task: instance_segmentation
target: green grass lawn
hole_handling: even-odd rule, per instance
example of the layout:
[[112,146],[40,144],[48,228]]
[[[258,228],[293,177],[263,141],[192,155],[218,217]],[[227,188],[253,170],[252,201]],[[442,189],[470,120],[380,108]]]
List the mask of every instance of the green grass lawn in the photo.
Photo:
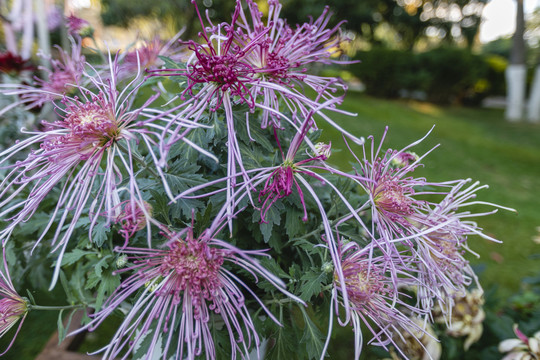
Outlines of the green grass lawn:
[[[339,124],[354,134],[364,136],[374,135],[378,144],[385,127],[390,127],[384,147],[398,149],[424,136],[434,124],[434,129],[427,139],[412,150],[421,154],[436,145],[441,145],[424,160],[425,168],[417,170],[418,174],[436,182],[469,177],[491,187],[478,193],[478,199],[515,208],[518,214],[501,210],[497,214],[476,219],[485,232],[501,240],[502,244],[493,243],[478,237],[470,237],[469,246],[482,256],[478,261],[471,254],[469,258],[473,264],[484,264],[485,268],[480,275],[481,283],[486,286],[500,284],[499,295],[506,297],[518,289],[520,278],[540,272],[540,261],[530,255],[540,253],[540,246],[531,241],[540,222],[540,125],[522,123],[512,124],[505,121],[503,110],[459,108],[455,107],[439,107],[427,103],[381,100],[350,92],[347,96],[342,108],[359,114],[355,118],[330,114]],[[341,136],[336,130],[320,122],[324,129],[323,138],[332,140],[333,147],[345,149]],[[347,150],[332,154],[331,161],[343,169],[350,169],[351,158]],[[474,210],[489,209],[485,207]]]

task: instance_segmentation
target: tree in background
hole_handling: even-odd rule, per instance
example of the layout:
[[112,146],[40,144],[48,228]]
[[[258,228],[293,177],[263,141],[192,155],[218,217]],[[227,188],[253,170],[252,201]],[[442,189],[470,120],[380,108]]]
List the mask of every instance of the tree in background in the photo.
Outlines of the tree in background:
[[525,59],[525,43],[524,39],[525,25],[523,0],[516,0],[517,7],[516,20],[516,29],[513,38],[510,56],[510,62],[506,70],[507,94],[507,105],[505,117],[509,121],[518,121],[522,118],[525,99],[526,79],[527,69]]
[[526,25],[525,36],[528,40],[529,44],[534,51],[535,49],[535,71],[533,81],[531,87],[529,99],[527,107],[527,119],[531,122],[535,123],[540,122],[540,54],[539,50],[540,34],[540,8],[537,8],[528,20]]
[[[171,0],[149,1],[115,0],[101,0],[101,17],[105,25],[114,25],[127,27],[132,19],[139,17],[147,17],[156,18],[161,20],[176,31],[185,27],[183,38],[191,38],[200,29],[194,7],[189,0]],[[210,18],[214,21],[221,21],[229,16],[234,11],[234,1],[220,0],[203,0],[201,10],[210,7],[209,14]]]
[[[470,48],[473,44],[479,29],[482,11],[488,0],[368,0],[359,2],[352,0],[332,0],[327,2],[331,9],[337,14],[336,18],[343,18],[349,20],[345,27],[360,34],[364,39],[372,44],[381,43],[374,32],[380,25],[386,25],[395,33],[400,46],[405,49],[413,49],[418,41],[429,36],[436,36],[449,43],[464,43]],[[316,0],[286,0],[284,8],[285,16],[290,22],[295,23],[303,21],[309,14],[321,12],[323,4]]]

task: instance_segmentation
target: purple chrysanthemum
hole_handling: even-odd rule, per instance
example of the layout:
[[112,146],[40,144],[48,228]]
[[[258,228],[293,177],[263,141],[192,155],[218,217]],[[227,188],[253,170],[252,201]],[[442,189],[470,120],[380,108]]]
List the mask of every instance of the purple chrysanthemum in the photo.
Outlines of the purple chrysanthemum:
[[207,359],[214,359],[216,351],[212,331],[217,326],[229,335],[231,350],[231,358],[235,359],[239,352],[244,359],[254,345],[258,353],[260,338],[254,326],[242,289],[250,293],[269,317],[278,322],[249,287],[229,269],[229,265],[238,266],[254,276],[261,276],[286,295],[298,301],[303,302],[286,291],[282,282],[259,264],[252,256],[265,256],[264,251],[243,251],[223,241],[214,238],[208,230],[196,239],[190,227],[179,233],[162,233],[169,243],[162,249],[126,248],[117,250],[127,254],[131,264],[118,272],[131,273],[105,303],[103,309],[94,315],[94,319],[87,327],[92,330],[133,295],[139,294],[109,345],[102,349],[104,359],[127,358],[144,338],[150,337],[145,358],[161,357],[166,360],[172,353],[176,359],[192,359],[204,353]]
[[[326,28],[332,15],[327,6],[318,18],[292,28],[279,16],[282,6],[277,0],[268,0],[268,21],[264,23],[256,2],[248,0],[248,17],[241,7],[235,41],[242,47],[258,38],[256,49],[247,53],[245,60],[256,73],[258,81],[251,84],[250,91],[254,106],[263,110],[261,126],[264,128],[271,124],[279,129],[281,120],[287,118],[281,108],[282,102],[292,115],[292,121],[300,123],[314,109],[319,107],[319,100],[325,102],[332,99],[324,109],[351,115],[353,114],[337,109],[336,105],[342,102],[344,94],[336,97],[335,93],[344,93],[347,88],[341,79],[308,73],[308,67],[313,64],[345,63],[339,60],[340,42],[347,41],[340,33],[341,22],[332,28]],[[344,134],[359,144],[362,140],[350,134],[322,112],[317,110],[317,114]],[[306,94],[305,87],[315,91],[317,98],[312,100]]]
[[[419,143],[421,139],[400,151],[391,150],[381,152],[384,135],[379,147],[375,150],[372,136],[370,158],[365,150],[362,160],[357,158],[360,165],[357,173],[364,178],[358,180],[370,198],[361,208],[371,208],[372,226],[370,232],[375,245],[387,256],[392,257],[404,250],[410,254],[410,259],[402,261],[408,268],[417,272],[418,300],[424,309],[431,309],[435,298],[442,304],[447,301],[449,293],[464,290],[476,277],[470,266],[463,256],[465,250],[470,251],[467,246],[467,236],[475,234],[491,240],[496,240],[483,234],[474,222],[467,220],[471,217],[487,215],[496,211],[474,214],[460,209],[473,204],[485,204],[493,207],[513,210],[495,204],[473,201],[476,192],[483,187],[476,184],[463,188],[471,179],[442,182],[429,182],[423,178],[415,178],[411,174],[418,166],[427,153],[420,157],[406,151],[410,147]],[[397,267],[393,276],[396,286],[398,283]],[[453,305],[447,302],[445,308]],[[389,262],[390,267],[395,266]]]
[[[28,220],[37,210],[41,203],[55,187],[59,187],[60,192],[56,208],[52,212],[48,223],[36,243],[40,242],[52,227],[56,227],[52,240],[53,250],[60,250],[59,257],[63,255],[69,239],[77,227],[78,220],[85,214],[90,218],[90,238],[96,223],[101,222],[100,215],[106,215],[105,227],[116,219],[123,190],[142,204],[142,195],[136,180],[136,164],[147,169],[146,161],[133,151],[133,147],[144,145],[153,159],[158,161],[153,149],[164,127],[154,121],[160,112],[146,108],[157,96],[150,97],[148,101],[139,108],[132,106],[141,83],[140,75],[120,93],[116,88],[117,62],[110,60],[110,79],[104,80],[98,75],[87,79],[96,90],[92,91],[81,86],[76,87],[81,97],[63,97],[64,106],[56,105],[56,111],[62,119],[54,122],[43,122],[43,130],[26,132],[30,137],[20,141],[1,153],[0,167],[10,170],[1,183],[0,194],[1,218],[9,222],[0,233],[0,240],[6,242],[16,226]],[[8,160],[20,152],[35,145],[39,145],[39,149],[31,151],[26,159],[12,164],[7,164]],[[30,191],[26,199],[16,198],[25,189]],[[61,261],[57,261],[53,285],[56,281]],[[166,188],[171,196],[160,168],[156,167]]]
[[[360,177],[358,182],[369,196],[368,201],[360,208],[364,209],[371,208],[372,226],[370,232],[372,238],[376,239],[379,246],[386,254],[391,255],[396,252],[399,245],[413,246],[412,242],[405,240],[399,241],[398,239],[421,232],[418,227],[425,215],[425,207],[431,204],[424,199],[425,194],[446,195],[450,188],[459,181],[432,183],[423,178],[416,178],[410,175],[417,167],[422,166],[420,162],[431,150],[421,157],[415,158],[414,162],[401,163],[401,166],[395,166],[395,159],[402,159],[407,149],[421,142],[423,139],[418,140],[400,151],[390,149],[385,152],[380,151],[388,129],[386,129],[379,145],[375,150],[373,137],[368,137],[371,141],[371,148],[369,154],[364,147],[362,159],[356,158],[358,165],[357,173]],[[431,191],[422,189],[427,186],[432,187]]]
[[388,350],[387,345],[392,344],[401,352],[392,335],[407,332],[416,339],[417,334],[423,334],[424,330],[413,321],[414,316],[424,317],[427,313],[407,303],[407,296],[398,289],[394,283],[393,275],[389,270],[388,262],[396,262],[392,268],[400,267],[400,281],[402,286],[413,284],[415,280],[406,268],[401,268],[402,258],[391,258],[373,255],[374,249],[369,246],[362,248],[355,242],[347,242],[340,245],[340,257],[344,280],[341,280],[336,272],[334,276],[334,287],[332,295],[334,311],[331,310],[329,329],[332,328],[333,312],[339,313],[339,308],[344,307],[347,315],[345,321],[340,321],[341,325],[347,324],[350,318],[353,325],[355,336],[355,359],[359,359],[362,348],[362,324],[372,333],[373,339],[369,342],[382,347]]
[[67,28],[69,32],[72,36],[82,36],[89,35],[92,31],[91,27],[89,22],[72,14],[65,18]]
[[123,79],[132,77],[137,73],[139,68],[146,70],[155,70],[164,65],[163,61],[159,58],[162,56],[167,57],[175,61],[180,61],[186,59],[186,53],[184,48],[178,44],[178,39],[182,34],[184,30],[182,30],[166,42],[162,40],[157,36],[148,41],[144,41],[134,49],[129,51],[122,57],[119,78]]
[[462,209],[472,205],[487,205],[493,208],[499,208],[511,211],[515,210],[497,205],[476,200],[476,192],[488,186],[480,186],[478,182],[470,184],[471,179],[458,181],[439,204],[431,205],[425,209],[425,215],[418,224],[419,235],[414,237],[416,245],[415,252],[418,259],[417,263],[419,283],[418,288],[418,298],[425,309],[432,308],[433,300],[437,299],[444,313],[450,313],[453,305],[452,294],[465,292],[467,287],[473,283],[481,290],[476,275],[464,256],[466,252],[474,253],[468,246],[468,236],[477,235],[485,239],[498,242],[499,241],[483,233],[476,223],[469,219],[495,213],[497,209],[481,213],[474,213]]
[[[168,111],[178,119],[187,119],[197,123],[205,111],[216,112],[219,108],[224,110],[227,126],[228,144],[227,173],[229,178],[227,186],[228,202],[234,196],[237,174],[241,174],[245,181],[249,178],[244,167],[239,143],[236,135],[233,104],[247,104],[253,109],[253,99],[249,90],[250,84],[256,81],[255,74],[251,67],[245,60],[246,55],[254,49],[260,39],[256,38],[241,47],[234,43],[235,24],[238,18],[241,7],[240,1],[238,1],[230,24],[224,23],[207,27],[204,24],[196,2],[193,0],[203,31],[198,35],[203,39],[202,44],[191,40],[185,43],[187,50],[193,52],[187,61],[185,68],[154,70],[148,70],[155,76],[183,76],[187,78],[187,85],[179,97],[184,102]],[[165,158],[172,145],[179,140],[184,138],[192,129],[181,126],[177,126],[163,134],[165,139],[160,145],[162,155],[162,165],[165,166]]]
[[15,339],[21,328],[28,311],[28,302],[17,293],[12,283],[9,273],[6,260],[5,251],[4,252],[3,258],[4,272],[0,271],[0,337],[2,337],[20,320],[19,325],[14,335],[12,340],[5,351],[0,354],[0,356],[4,355],[11,347]]
[[42,106],[46,103],[56,100],[60,100],[66,94],[72,94],[77,91],[78,86],[82,85],[81,81],[84,76],[85,66],[85,58],[81,53],[81,47],[80,43],[72,41],[71,54],[69,54],[61,48],[57,47],[59,59],[48,58],[52,68],[51,70],[44,68],[43,70],[48,74],[46,80],[36,77],[34,86],[28,85],[5,84],[0,87],[3,94],[10,95],[16,95],[20,98],[10,106],[0,110],[0,116],[14,107],[25,103],[27,109]]

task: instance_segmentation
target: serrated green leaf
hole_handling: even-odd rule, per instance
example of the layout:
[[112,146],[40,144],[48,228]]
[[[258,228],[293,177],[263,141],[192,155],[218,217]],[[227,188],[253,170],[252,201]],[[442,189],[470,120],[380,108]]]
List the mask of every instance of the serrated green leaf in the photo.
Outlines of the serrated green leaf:
[[303,213],[295,209],[289,208],[286,213],[285,222],[285,229],[289,239],[293,238],[297,235],[304,233],[305,227],[302,220]]
[[97,276],[97,275],[93,270],[88,276],[88,278],[84,288],[86,290],[90,290],[94,288],[100,283],[101,279],[101,277]]
[[303,275],[300,280],[303,281],[300,290],[300,298],[305,301],[310,300],[312,296],[320,293],[322,289],[322,283],[324,280],[326,274],[320,271],[316,272],[317,271],[310,271]]
[[109,263],[106,261],[113,256],[110,254],[105,256],[102,259],[94,265],[94,269],[97,276],[100,277],[101,277],[103,270],[103,269],[107,269],[109,267]]
[[275,275],[283,279],[284,278],[288,279],[292,278],[282,269],[281,268],[275,260],[271,258],[261,258],[259,261],[262,266],[271,272]]
[[154,201],[152,205],[153,211],[154,216],[159,219],[161,217],[166,223],[170,223],[169,208],[169,200],[165,194],[154,189],[149,189],[150,192]]
[[74,250],[68,253],[64,254],[61,265],[64,266],[72,265],[78,261],[83,257],[87,255],[92,255],[95,253],[91,251],[87,251],[79,249],[74,249]]
[[283,324],[283,326],[278,329],[276,333],[274,333],[273,338],[275,342],[274,346],[270,349],[267,355],[267,359],[272,360],[291,360],[297,358],[296,353],[296,349],[295,338],[293,330],[288,324]]
[[261,218],[260,217],[260,212],[254,212],[252,216],[252,221],[257,222],[255,221],[260,221],[259,227],[260,231],[263,236],[264,242],[268,243],[272,235],[272,230],[275,225],[280,225],[281,221],[281,210],[283,210],[283,204],[281,201],[277,201],[277,202],[273,204],[271,208],[267,211],[265,219],[266,222],[260,222]]
[[111,228],[104,223],[103,224],[99,224],[94,227],[92,234],[92,241],[96,246],[101,247],[108,238],[109,233]]
[[320,359],[324,346],[324,337],[319,329],[311,319],[307,313],[307,312],[302,306],[298,306],[301,310],[304,319],[305,325],[302,337],[300,340],[300,344],[305,344],[307,354],[309,359]]
[[100,278],[101,281],[97,291],[97,294],[95,303],[95,307],[96,311],[100,310],[106,295],[109,295],[115,291],[120,285],[120,276],[115,276],[107,272],[102,274]]

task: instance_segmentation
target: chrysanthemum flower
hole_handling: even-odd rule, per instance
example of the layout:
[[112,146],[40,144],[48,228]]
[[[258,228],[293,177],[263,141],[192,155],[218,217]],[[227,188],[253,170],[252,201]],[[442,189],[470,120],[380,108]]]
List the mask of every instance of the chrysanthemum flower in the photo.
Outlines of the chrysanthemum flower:
[[[419,140],[400,151],[390,150],[381,152],[384,136],[376,150],[372,136],[370,157],[364,148],[363,159],[356,159],[359,163],[358,175],[364,177],[358,181],[370,198],[361,208],[371,208],[372,226],[370,231],[375,243],[384,254],[391,256],[403,250],[409,251],[411,256],[409,266],[418,272],[418,299],[423,305],[423,309],[431,309],[434,298],[443,301],[451,293],[464,289],[477,277],[463,256],[465,250],[470,251],[467,246],[467,235],[478,235],[489,240],[498,241],[482,233],[482,229],[468,219],[494,213],[497,209],[482,213],[471,213],[461,209],[471,205],[481,204],[513,211],[498,205],[474,200],[477,191],[485,187],[475,183],[469,186],[470,179],[441,182],[429,182],[423,178],[415,178],[411,174],[417,167],[421,166],[420,162],[429,152],[421,156],[409,155],[408,149],[424,139]],[[395,166],[397,158],[400,166]]]
[[116,223],[120,224],[121,228],[118,232],[125,237],[125,242],[124,246],[127,246],[130,238],[137,232],[150,225],[150,219],[152,216],[152,207],[148,202],[144,201],[140,204],[133,199],[129,199],[119,204],[118,207],[121,208],[120,213],[116,216],[115,221]]
[[[393,167],[394,159],[400,158],[406,149],[399,151],[389,149],[385,152],[380,151],[386,134],[386,129],[379,146],[375,149],[373,136],[368,137],[371,141],[371,147],[369,157],[364,145],[363,158],[357,159],[359,168],[357,170],[359,175],[363,176],[365,180],[358,181],[369,196],[368,204],[371,208],[374,229],[372,233],[378,233],[383,241],[387,241],[386,245],[394,239],[410,234],[411,231],[415,231],[414,221],[420,209],[426,202],[419,197],[427,192],[417,190],[421,187],[428,185],[436,187],[447,187],[451,186],[444,183],[429,183],[423,178],[415,178],[410,175],[420,164],[421,157],[411,163],[401,167]],[[410,147],[421,141],[422,139],[408,146]]]
[[506,339],[499,344],[499,351],[502,353],[508,353],[501,360],[535,360],[540,358],[540,331],[536,332],[533,336],[529,338],[522,332],[521,332],[516,324],[514,327],[514,331],[518,339]]
[[[400,267],[404,259],[373,255],[374,247],[368,246],[361,248],[356,242],[347,242],[340,245],[340,257],[344,280],[340,280],[339,276],[335,272],[332,299],[335,312],[339,314],[339,308],[344,307],[346,314],[350,313],[355,335],[355,360],[360,357],[362,346],[362,326],[366,327],[372,334],[374,338],[369,342],[383,347],[387,350],[390,343],[403,355],[395,339],[394,335],[406,332],[419,343],[418,335],[428,334],[422,326],[417,325],[408,314],[415,316],[422,316],[426,314],[422,310],[408,304],[406,297],[394,284],[393,274],[389,272],[388,262],[392,261],[396,263],[393,268]],[[402,285],[413,284],[414,280],[406,267],[402,268],[400,281]],[[346,316],[345,321],[340,321],[341,325],[347,324],[350,316]],[[329,330],[332,326],[333,311],[331,311]]]
[[0,116],[14,107],[25,104],[27,109],[41,106],[46,103],[55,100],[60,100],[66,94],[71,95],[77,91],[78,86],[82,85],[81,80],[85,71],[85,58],[81,53],[81,44],[72,40],[71,45],[71,55],[61,48],[57,47],[59,59],[48,58],[53,70],[43,69],[48,74],[46,79],[35,77],[35,85],[3,84],[0,88],[1,92],[7,95],[16,95],[20,98],[11,106],[0,110]]
[[[140,85],[140,76],[119,93],[116,88],[117,62],[111,60],[110,67],[111,77],[105,81],[98,75],[89,78],[96,92],[80,86],[76,87],[82,98],[64,96],[64,106],[57,105],[56,110],[62,119],[51,123],[43,122],[44,130],[25,133],[32,135],[1,153],[0,166],[10,170],[0,185],[0,217],[9,222],[0,233],[0,239],[5,243],[16,226],[27,221],[36,211],[41,203],[53,189],[59,186],[60,193],[56,207],[50,216],[50,220],[36,243],[40,242],[52,227],[56,227],[52,240],[53,250],[60,250],[59,257],[63,255],[69,239],[82,215],[88,215],[90,219],[90,238],[96,224],[101,221],[100,216],[106,215],[105,226],[115,221],[120,201],[120,184],[125,182],[122,187],[131,196],[142,204],[142,196],[135,178],[137,165],[141,168],[148,168],[147,162],[133,151],[133,147],[144,145],[151,157],[157,161],[153,148],[164,128],[154,120],[159,116],[159,111],[151,111],[147,107],[157,96],[152,96],[139,109],[132,106]],[[14,164],[7,164],[8,160],[20,152],[35,145],[39,145],[39,149],[31,151],[27,158]],[[57,261],[53,285],[56,280],[61,262]],[[30,191],[25,199],[17,198],[26,189]],[[156,166],[157,171],[168,189],[160,168]]]
[[[205,111],[215,112],[219,109],[223,109],[225,114],[228,138],[227,143],[228,148],[227,173],[229,178],[227,186],[228,190],[227,195],[229,201],[234,197],[235,191],[236,174],[241,174],[244,180],[249,179],[244,167],[239,143],[236,136],[235,121],[233,114],[233,104],[247,104],[253,109],[253,99],[248,87],[256,80],[254,72],[250,65],[246,63],[245,58],[248,53],[254,50],[259,38],[254,39],[241,48],[234,43],[235,24],[238,18],[241,7],[240,1],[238,1],[230,24],[224,23],[209,27],[205,26],[198,8],[196,2],[192,1],[195,7],[203,29],[199,36],[203,39],[202,44],[191,40],[185,43],[187,50],[192,52],[187,61],[185,68],[153,70],[148,70],[154,76],[183,76],[187,78],[187,85],[179,97],[184,102],[168,111],[179,119],[189,119],[197,123]],[[171,123],[172,130],[164,135],[165,140],[161,143],[162,165],[165,165],[165,157],[173,144],[187,135],[191,130],[183,127],[175,126]]]
[[435,321],[442,323],[446,323],[447,327],[447,333],[453,337],[458,337],[467,336],[464,343],[464,350],[467,351],[471,345],[479,340],[483,332],[483,322],[485,318],[485,313],[483,309],[484,301],[483,292],[479,287],[471,290],[467,290],[463,292],[454,292],[448,296],[447,303],[451,304],[451,313],[447,313],[447,310],[438,305],[434,310]]
[[66,18],[66,25],[69,32],[72,36],[79,36],[81,37],[92,36],[94,31],[89,22],[72,14]]
[[140,46],[136,46],[136,48],[125,53],[125,54],[120,61],[121,64],[119,78],[123,79],[133,77],[137,72],[139,68],[146,70],[153,70],[158,69],[165,64],[159,57],[162,56],[169,58],[175,61],[180,61],[186,58],[185,50],[178,42],[179,38],[185,30],[179,32],[166,42],[162,40],[157,36],[150,40],[141,42]]
[[252,346],[259,350],[260,338],[254,326],[244,292],[250,293],[267,316],[278,322],[249,286],[238,277],[229,266],[239,267],[255,277],[259,276],[268,281],[284,294],[302,303],[302,301],[286,291],[283,283],[262,266],[252,256],[265,256],[264,251],[244,251],[215,238],[211,230],[204,232],[199,238],[195,238],[191,227],[179,233],[163,233],[168,242],[164,249],[123,248],[118,250],[128,255],[129,265],[117,272],[132,274],[124,280],[119,288],[105,303],[103,309],[94,315],[94,319],[87,327],[92,330],[133,295],[138,294],[109,345],[102,349],[104,359],[127,358],[144,338],[148,343],[146,358],[169,358],[172,354],[175,359],[193,359],[203,353],[207,359],[215,359],[216,351],[212,332],[216,327],[229,335],[232,360],[240,354],[242,358],[247,358]]
[[28,311],[28,304],[26,299],[21,297],[15,290],[10,277],[4,252],[3,260],[4,268],[4,272],[0,271],[0,337],[2,337],[16,324],[20,321],[19,325],[14,335],[12,340],[5,351],[0,354],[0,356],[4,355],[11,347],[15,339],[21,328]]
[[[454,302],[447,302],[456,293],[465,293],[468,286],[474,282],[480,288],[476,276],[465,256],[466,251],[475,254],[468,246],[468,237],[474,235],[479,236],[487,240],[498,242],[496,239],[483,233],[476,223],[471,218],[493,214],[499,208],[511,211],[515,210],[497,205],[476,200],[476,193],[488,186],[482,186],[477,182],[471,184],[471,179],[465,179],[457,182],[440,203],[426,205],[423,217],[419,217],[417,222],[418,236],[413,236],[415,244],[415,252],[418,259],[417,266],[419,270],[419,280],[418,297],[424,304],[424,308],[433,307],[432,300],[437,299],[440,305],[449,313]],[[474,213],[463,209],[472,205],[486,205],[496,209],[481,213]]]
[[[327,7],[317,19],[298,25],[293,29],[279,16],[282,6],[278,0],[268,0],[268,21],[264,23],[256,2],[248,0],[248,14],[241,7],[235,41],[242,47],[254,40],[263,38],[257,42],[257,49],[246,54],[245,60],[256,73],[258,81],[249,85],[254,107],[262,109],[262,120],[261,125],[264,129],[270,124],[279,128],[282,119],[287,119],[280,107],[282,102],[292,115],[292,120],[299,123],[315,108],[319,106],[319,99],[323,102],[334,99],[323,109],[350,115],[355,115],[339,109],[335,106],[342,102],[347,87],[340,78],[321,76],[309,73],[308,66],[315,64],[350,63],[339,60],[341,42],[348,41],[340,33],[341,22],[332,28],[326,28],[332,14]],[[318,110],[317,114],[334,127],[358,143],[364,141],[349,133],[322,112]],[[310,99],[306,94],[306,86],[317,94],[317,99]],[[338,97],[334,93],[342,93]]]

